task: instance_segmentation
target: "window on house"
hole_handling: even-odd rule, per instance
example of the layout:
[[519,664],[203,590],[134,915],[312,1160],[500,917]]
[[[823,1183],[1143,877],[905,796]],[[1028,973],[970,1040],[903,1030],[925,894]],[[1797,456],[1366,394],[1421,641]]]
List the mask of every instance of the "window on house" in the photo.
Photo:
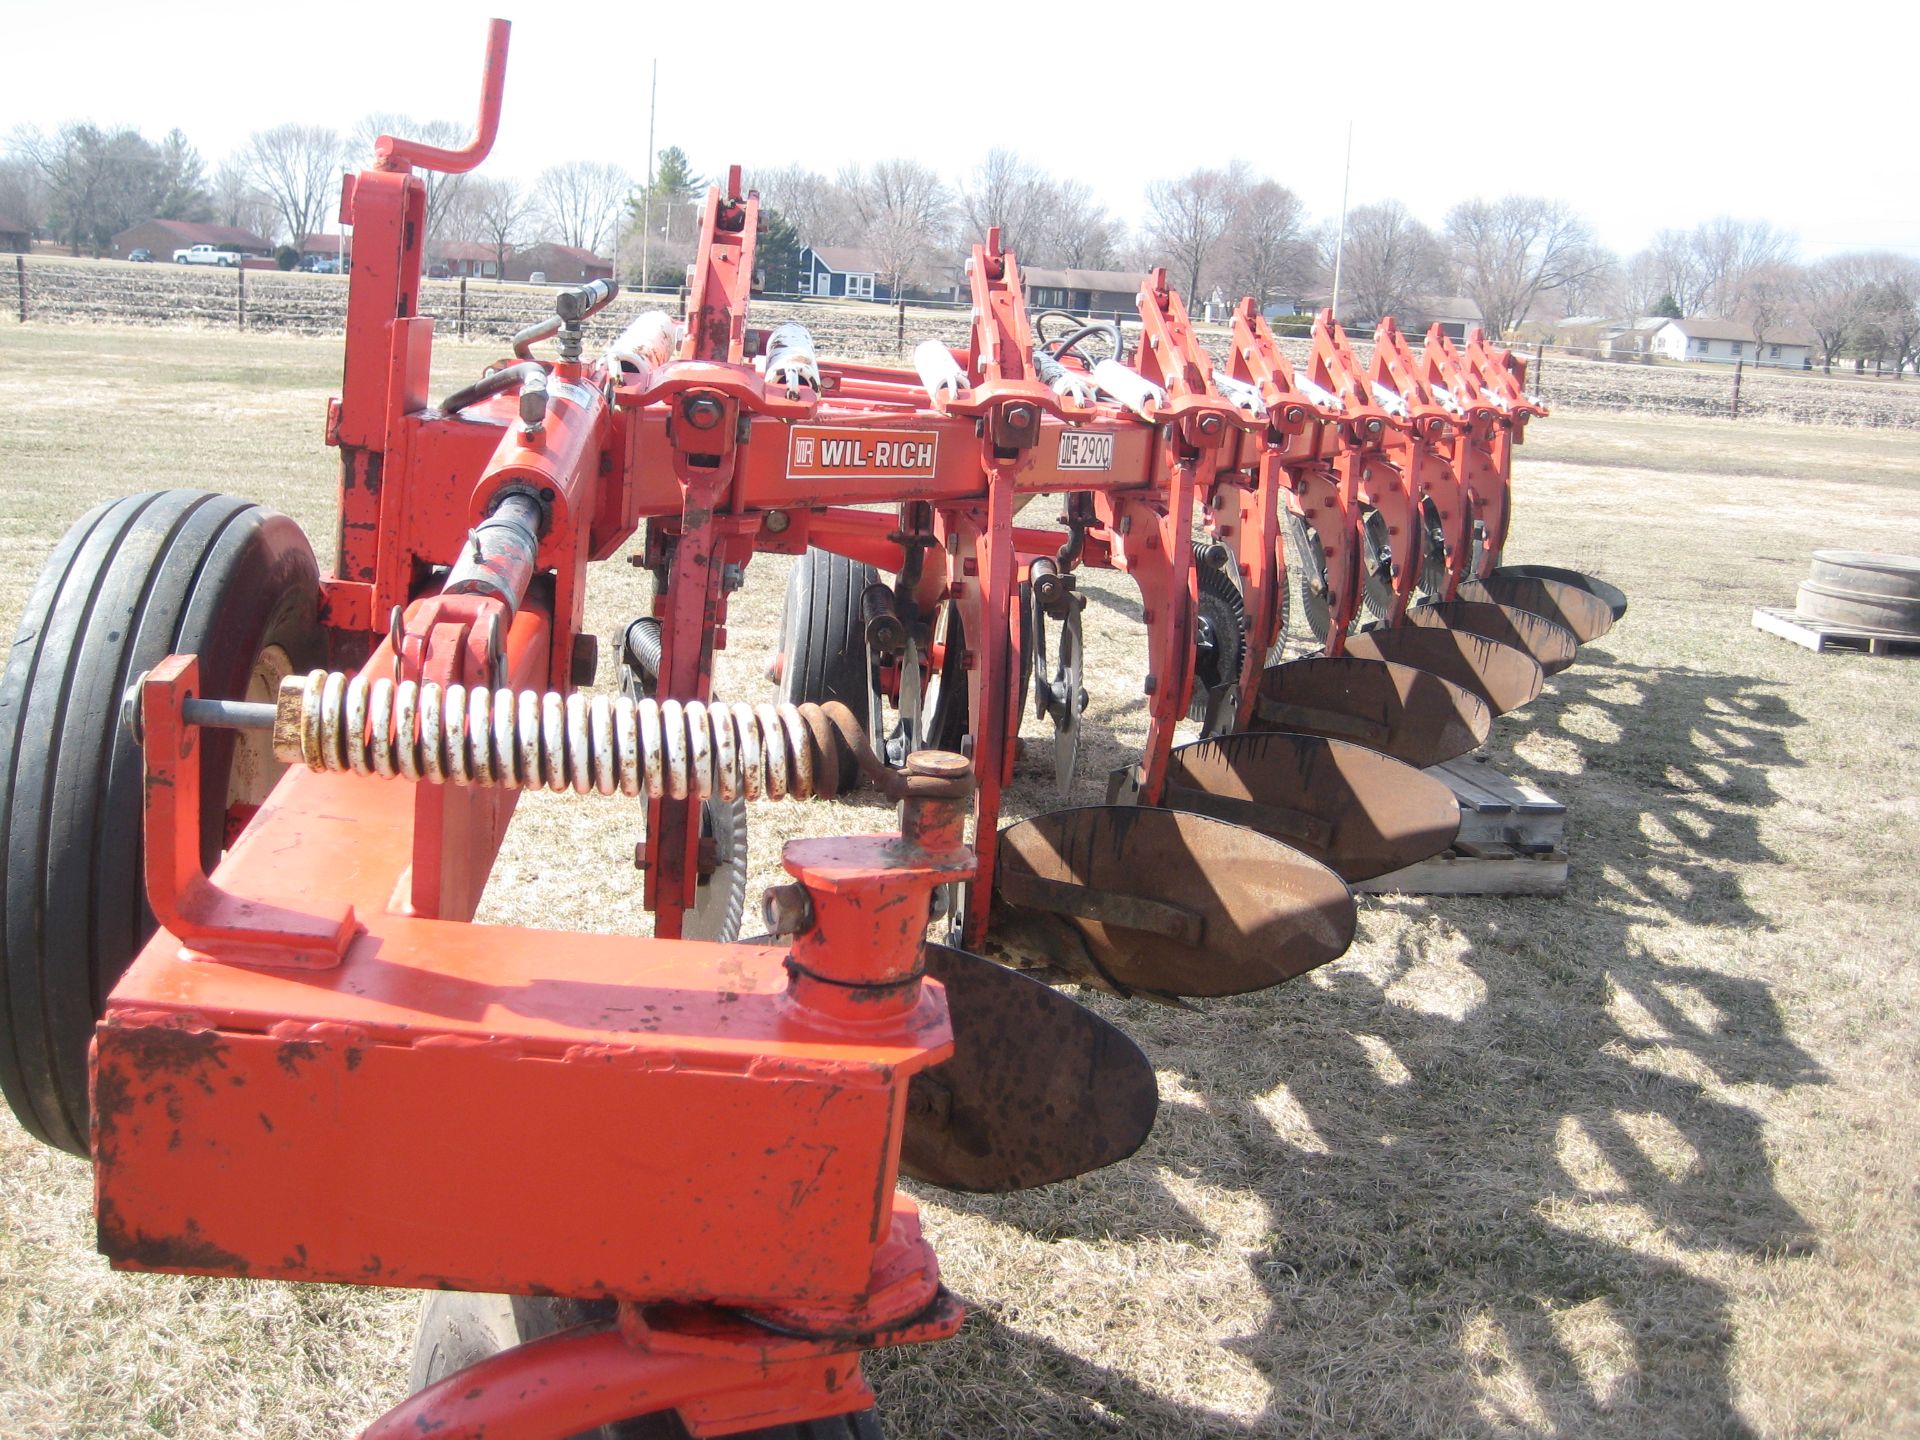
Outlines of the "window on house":
[[874,277],[870,274],[852,274],[847,277],[846,293],[850,296],[865,298],[871,298],[874,292]]
[[1692,342],[1694,347],[1702,353],[1706,353],[1709,349],[1709,341],[1704,338],[1699,338]]
[[1781,357],[1781,346],[1777,345],[1773,345],[1769,347],[1769,358],[1777,359]]

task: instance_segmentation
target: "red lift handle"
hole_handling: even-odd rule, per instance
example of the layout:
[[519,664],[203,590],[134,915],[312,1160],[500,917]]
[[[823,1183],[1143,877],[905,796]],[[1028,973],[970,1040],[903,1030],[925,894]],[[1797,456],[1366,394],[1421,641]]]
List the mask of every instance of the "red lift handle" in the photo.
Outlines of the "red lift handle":
[[464,148],[452,150],[384,134],[375,140],[376,167],[385,170],[401,170],[410,166],[447,173],[465,173],[477,167],[490,153],[498,128],[504,88],[511,22],[496,18],[489,21],[480,107],[474,136]]

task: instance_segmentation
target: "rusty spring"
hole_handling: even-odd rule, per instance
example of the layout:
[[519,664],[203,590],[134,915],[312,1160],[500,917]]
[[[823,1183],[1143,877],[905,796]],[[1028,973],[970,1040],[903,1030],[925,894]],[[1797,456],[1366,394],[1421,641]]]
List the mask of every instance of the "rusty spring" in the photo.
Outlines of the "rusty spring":
[[883,764],[846,706],[630,699],[626,696],[483,688],[318,671],[282,682],[274,729],[275,754],[311,769],[447,784],[700,800],[831,799],[839,790],[843,755],[892,798],[965,795],[972,781],[906,775]]

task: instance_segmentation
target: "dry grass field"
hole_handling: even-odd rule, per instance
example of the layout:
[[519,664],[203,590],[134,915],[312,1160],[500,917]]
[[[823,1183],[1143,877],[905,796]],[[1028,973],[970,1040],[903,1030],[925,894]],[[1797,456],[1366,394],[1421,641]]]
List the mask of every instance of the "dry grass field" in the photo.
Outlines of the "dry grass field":
[[[1519,461],[1513,558],[1580,565],[1625,587],[1633,611],[1528,709],[1498,722],[1491,757],[1569,802],[1573,885],[1561,899],[1367,901],[1352,953],[1291,987],[1186,1013],[1092,1001],[1136,1036],[1158,1065],[1163,1105],[1156,1135],[1133,1161],[1076,1182],[1007,1198],[926,1198],[927,1226],[972,1317],[958,1340],[871,1363],[891,1436],[917,1437],[1862,1437],[1920,1433],[1920,1115],[1914,1011],[1920,836],[1920,661],[1812,655],[1750,628],[1755,604],[1789,604],[1811,548],[1828,543],[1920,551],[1920,455],[1909,433],[1563,413],[1537,425]],[[29,1142],[7,1117],[0,1132],[0,1436],[337,1437],[366,1422],[402,1389],[416,1297],[393,1292],[113,1275],[93,1251],[87,1167]],[[330,551],[332,478],[320,422],[339,367],[334,341],[0,323],[0,624],[11,629],[34,575],[67,522],[98,498],[145,487],[204,484],[288,510]],[[639,927],[630,808],[559,800],[524,805],[483,918],[627,931]],[[1084,800],[1140,735],[1138,597],[1096,576]],[[759,665],[777,626],[786,563],[762,558],[739,595],[716,689],[764,694]],[[763,807],[755,821],[756,888],[789,833],[875,827],[876,812]],[[604,565],[591,619],[608,636],[642,601],[635,571]],[[1051,805],[1049,740],[1034,734],[1017,810]],[[497,348],[445,345],[437,393]]]

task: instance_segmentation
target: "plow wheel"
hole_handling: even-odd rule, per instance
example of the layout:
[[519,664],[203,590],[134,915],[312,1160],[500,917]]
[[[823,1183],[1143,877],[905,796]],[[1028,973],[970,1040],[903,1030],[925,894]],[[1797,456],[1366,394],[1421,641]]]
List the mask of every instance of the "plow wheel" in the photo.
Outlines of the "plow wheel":
[[[278,677],[322,664],[325,644],[317,621],[318,575],[309,542],[294,521],[239,499],[184,489],[135,495],[96,508],[67,531],[34,587],[0,685],[0,834],[4,834],[5,876],[0,905],[0,1090],[30,1133],[75,1155],[89,1153],[88,1047],[106,996],[156,927],[146,901],[141,815],[144,766],[140,746],[122,719],[123,696],[138,676],[171,653],[197,653],[205,697],[266,699]],[[210,867],[280,776],[266,737],[209,729],[201,734],[201,859]]]
[[[1080,742],[1080,718],[1088,701],[1084,683],[1083,613],[1086,598],[1074,588],[1073,576],[1054,577],[1052,606],[1047,599],[1048,587],[1023,583],[1021,596],[1028,609],[1028,643],[1025,649],[1031,672],[1035,717],[1052,722],[1055,737],[1055,782],[1063,796],[1071,791]],[[1049,622],[1057,612],[1058,640],[1050,647],[1048,640]],[[964,675],[953,689],[965,708]],[[958,630],[957,610],[951,623]],[[950,748],[959,749],[957,734]]]
[[1348,653],[1357,657],[1381,660],[1415,667],[1449,680],[1483,699],[1497,716],[1527,703],[1538,695],[1543,681],[1542,668],[1522,650],[1475,635],[1449,629],[1405,626],[1363,631],[1349,638]]
[[[443,1291],[425,1297],[417,1327],[409,1389],[414,1393],[500,1351],[581,1325],[612,1325],[616,1317],[616,1302],[555,1297],[530,1297]],[[885,1440],[875,1410],[793,1425],[769,1427],[740,1434],[736,1440]],[[572,1440],[689,1440],[690,1434],[675,1411],[637,1417],[582,1433]]]
[[1207,560],[1209,546],[1194,545],[1199,602],[1195,628],[1196,661],[1195,682],[1189,708],[1189,718],[1202,723],[1203,734],[1211,734],[1231,722],[1230,706],[1246,664],[1248,621],[1244,599],[1231,576]]
[[1421,514],[1424,537],[1420,575],[1417,588],[1419,594],[1428,599],[1437,601],[1444,598],[1448,575],[1445,531],[1435,507],[1431,501],[1423,501]]
[[1364,599],[1367,612],[1375,619],[1385,619],[1391,612],[1394,599],[1393,556],[1387,521],[1379,511],[1370,509],[1364,513],[1362,525],[1362,560],[1364,580]]
[[1519,564],[1499,566],[1492,573],[1493,578],[1513,578],[1557,581],[1587,592],[1607,604],[1615,622],[1624,617],[1629,606],[1625,593],[1610,583],[1578,571],[1555,566]]
[[[789,580],[783,622],[781,684],[783,700],[790,704],[842,702],[857,716],[873,718],[868,656],[861,599],[866,587],[879,579],[876,568],[812,546],[795,563]],[[859,783],[858,766],[850,759],[843,759],[840,789],[849,791]]]
[[990,953],[1015,964],[1048,969],[1069,980],[1121,994],[1160,998],[1224,996],[1268,988],[1335,958],[1350,945],[1356,922],[1351,893],[1334,872],[1293,848],[1244,827],[1174,810],[1114,804],[1051,812],[1001,831],[988,942]]
[[1551,676],[1569,667],[1577,656],[1577,645],[1570,631],[1544,617],[1525,610],[1467,600],[1455,600],[1410,607],[1405,620],[1410,625],[1449,629],[1477,635],[1523,650],[1540,665],[1545,675]]
[[1194,742],[1173,750],[1165,795],[1167,806],[1241,825],[1284,842],[1323,862],[1350,884],[1400,869],[1443,852],[1454,841],[1460,822],[1459,807],[1449,786],[1402,762],[1359,745],[1323,737],[1275,732],[1247,732]]
[[[1297,578],[1300,601],[1300,616],[1308,634],[1318,643],[1326,644],[1332,625],[1329,581],[1326,571],[1324,550],[1314,527],[1289,509],[1284,514],[1284,534],[1287,553],[1287,571]],[[1281,656],[1270,652],[1269,663],[1277,663]]]
[[1561,581],[1496,574],[1485,579],[1463,582],[1456,598],[1510,606],[1540,615],[1569,630],[1581,645],[1603,636],[1613,626],[1613,613],[1608,603],[1586,590]]
[[1414,667],[1354,657],[1314,657],[1268,667],[1263,674],[1256,714],[1262,728],[1349,740],[1423,770],[1475,750],[1490,734],[1493,712],[1480,696],[1436,675]]
[[1052,1183],[1119,1162],[1135,1152],[1152,1131],[1159,1101],[1153,1067],[1127,1035],[1062,993],[1019,973],[961,950],[930,943],[925,948],[927,973],[945,986],[956,1041],[953,1058],[911,1080],[901,1160],[902,1174],[951,1190],[997,1194]]
[[[682,917],[682,938],[726,942],[737,940],[744,912],[747,881],[748,816],[745,800],[726,801],[716,797],[705,801],[701,810],[701,864],[694,904]],[[661,655],[660,623],[652,616],[636,618],[627,628],[622,639],[620,675],[622,691],[636,702],[656,695]]]

